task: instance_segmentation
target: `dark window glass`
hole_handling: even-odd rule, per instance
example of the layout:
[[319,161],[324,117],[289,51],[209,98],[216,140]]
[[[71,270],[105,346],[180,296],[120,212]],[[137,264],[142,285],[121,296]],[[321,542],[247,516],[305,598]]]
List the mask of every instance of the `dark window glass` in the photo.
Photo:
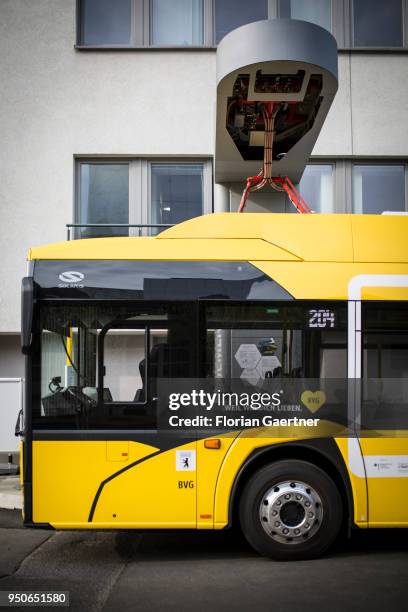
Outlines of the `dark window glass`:
[[203,164],[181,164],[151,163],[151,216],[153,224],[175,224],[202,214],[203,210]]
[[268,18],[268,0],[252,0],[248,2],[245,0],[215,0],[215,35],[217,45],[223,37],[231,31],[243,25]]
[[362,428],[381,430],[407,430],[408,423],[408,303],[371,303],[363,305],[362,373],[363,379]]
[[380,214],[384,211],[405,211],[405,169],[403,165],[353,165],[353,209],[354,213]]
[[280,5],[280,16],[284,18],[289,18],[306,21],[316,24],[330,31],[332,28],[332,0],[281,0]]
[[80,7],[81,35],[81,43],[85,45],[128,45],[131,41],[131,14],[132,0],[81,0]]
[[211,305],[207,307],[206,314],[207,341],[206,350],[206,375],[217,378],[241,379],[256,387],[265,378],[285,377],[300,378],[346,378],[346,310],[344,305],[320,303],[302,306],[294,305],[281,305],[277,304],[263,305],[248,304],[236,305]]
[[365,334],[363,367],[364,375],[369,378],[408,378],[408,329],[405,334],[392,332],[387,333]]
[[353,36],[354,46],[359,47],[399,47],[403,45],[402,12],[402,4],[401,0],[386,0],[373,2],[373,0],[353,0]]
[[408,332],[408,309],[407,304],[403,302],[399,303],[390,302],[385,304],[373,302],[368,305],[364,305],[363,312],[364,329],[368,331],[399,331],[397,330]]
[[[104,164],[80,163],[80,224],[129,224],[129,164]],[[112,226],[108,228],[80,228],[80,238],[103,236],[113,236],[128,235],[128,228],[124,228]]]

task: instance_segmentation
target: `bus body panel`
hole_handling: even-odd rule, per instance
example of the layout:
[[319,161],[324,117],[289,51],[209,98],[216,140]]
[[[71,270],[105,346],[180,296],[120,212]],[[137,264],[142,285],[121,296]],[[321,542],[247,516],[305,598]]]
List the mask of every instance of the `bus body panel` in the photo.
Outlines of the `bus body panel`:
[[[303,262],[299,263],[272,261],[250,261],[253,265],[272,278],[289,292],[295,299],[304,300],[346,300],[348,296],[348,286],[351,279],[359,274],[408,274],[408,263],[344,263],[322,262]],[[403,291],[404,298],[394,297],[401,294],[401,290],[379,287],[364,290],[365,299],[373,300],[392,299],[407,299],[407,293]]]
[[220,440],[220,449],[205,448],[205,440],[199,440],[197,443],[197,529],[211,529],[214,527],[215,515],[215,502],[216,492],[220,483],[220,471],[231,447],[236,439],[238,431],[227,435],[213,436]]
[[[42,523],[76,525],[82,524],[86,526],[94,499],[102,482],[122,468],[122,463],[108,460],[107,447],[111,442],[104,441],[76,440],[34,440],[32,468],[33,474],[33,522]],[[135,442],[128,442],[128,457],[126,463],[131,464],[158,451],[153,447]]]

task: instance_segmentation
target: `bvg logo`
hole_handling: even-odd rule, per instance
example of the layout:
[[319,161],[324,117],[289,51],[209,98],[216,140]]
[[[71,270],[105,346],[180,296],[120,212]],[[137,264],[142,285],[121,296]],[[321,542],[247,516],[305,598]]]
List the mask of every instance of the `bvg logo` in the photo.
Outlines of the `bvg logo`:
[[307,390],[301,394],[301,400],[304,405],[313,413],[317,412],[326,402],[326,394],[322,391],[319,390],[314,392]]
[[70,287],[77,287],[82,288],[84,284],[79,284],[85,279],[85,275],[78,271],[66,271],[59,274],[59,279],[63,282],[57,286],[61,288]]

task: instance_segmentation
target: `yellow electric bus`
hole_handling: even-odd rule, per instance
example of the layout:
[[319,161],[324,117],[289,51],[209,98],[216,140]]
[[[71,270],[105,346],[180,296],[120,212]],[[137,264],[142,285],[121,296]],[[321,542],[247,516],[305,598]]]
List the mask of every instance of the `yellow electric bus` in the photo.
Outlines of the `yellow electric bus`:
[[[21,472],[24,495],[24,519],[26,526],[59,529],[226,529],[237,521],[251,545],[262,554],[277,559],[301,559],[319,556],[328,548],[342,528],[408,527],[408,392],[408,216],[259,214],[221,213],[192,219],[152,237],[100,238],[72,241],[32,248],[28,256],[28,273],[22,288],[22,349],[26,356],[25,409],[19,428],[22,437]],[[221,431],[160,427],[158,412],[162,378],[181,388],[187,380],[218,381],[238,380],[248,389],[257,390],[268,378],[289,388],[305,380],[338,380],[344,387],[338,401],[349,416],[348,424],[325,417],[325,395],[319,387],[303,387],[302,395],[289,401],[289,410],[305,409],[319,427],[275,425],[266,420],[257,427],[226,427]]]

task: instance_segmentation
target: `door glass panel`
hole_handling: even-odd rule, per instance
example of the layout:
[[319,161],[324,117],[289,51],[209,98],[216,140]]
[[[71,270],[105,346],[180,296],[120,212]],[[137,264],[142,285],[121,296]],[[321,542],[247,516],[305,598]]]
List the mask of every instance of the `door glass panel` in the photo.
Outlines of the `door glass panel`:
[[136,401],[145,384],[145,353],[146,329],[116,329],[112,328],[106,334],[104,340],[104,365],[105,369],[104,384],[104,388],[108,390],[105,397],[110,395],[113,401]]
[[408,307],[405,303],[393,304],[373,304],[363,304],[363,317],[364,327],[362,352],[363,397],[362,410],[362,425],[371,429],[384,430],[399,430],[408,428]]

